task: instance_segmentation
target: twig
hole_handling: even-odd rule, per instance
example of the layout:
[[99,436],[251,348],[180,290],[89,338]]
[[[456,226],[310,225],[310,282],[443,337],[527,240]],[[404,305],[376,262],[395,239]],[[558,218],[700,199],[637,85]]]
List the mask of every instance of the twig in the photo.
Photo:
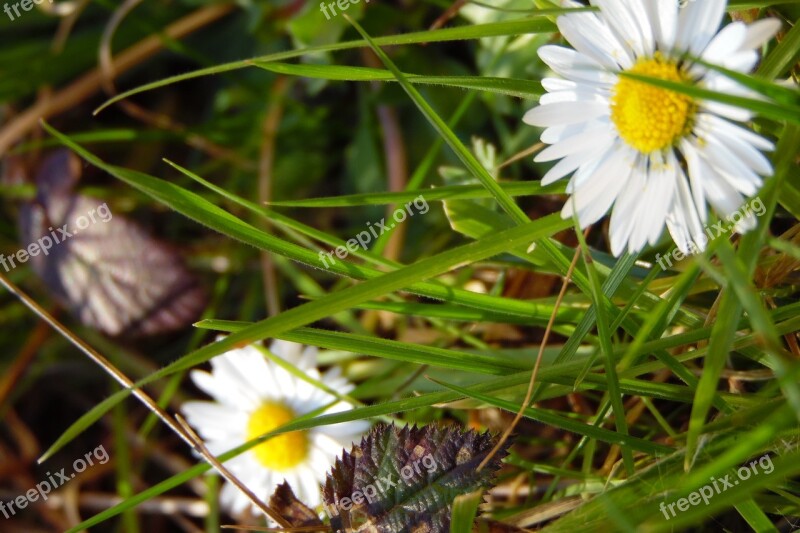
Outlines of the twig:
[[[0,132],[0,157],[4,154],[13,144],[38,124],[39,120],[48,118],[73,108],[100,89],[103,77],[99,66],[58,92],[50,98],[41,100],[13,119]],[[231,4],[219,4],[200,9],[166,27],[164,34],[168,39],[178,39],[215,20],[233,10],[235,6]],[[121,53],[114,59],[114,73],[119,74],[132,68],[162,49],[164,36],[158,35],[151,35]]]
[[[269,100],[269,110],[266,115],[263,125],[263,140],[261,146],[258,170],[258,194],[260,203],[263,205],[272,200],[273,174],[276,150],[277,134],[282,119],[284,107],[283,101],[290,84],[289,79],[284,76],[279,76],[274,83]],[[262,274],[267,308],[269,316],[274,316],[280,312],[280,299],[275,266],[269,253],[263,250],[261,256]]]
[[[541,361],[561,303],[564,297],[572,275],[580,256],[580,247],[576,247],[574,256],[565,277],[543,336],[542,340],[529,383],[524,402],[509,427],[505,430],[495,446],[478,467],[477,471],[482,470],[485,466],[502,447],[523,417],[525,411],[528,407],[532,399],[533,395],[534,387]],[[587,228],[585,234],[587,235],[591,228]]]
[[119,383],[129,390],[146,405],[157,416],[190,445],[194,445],[192,441],[177,423],[165,412],[142,390],[136,387],[134,382],[129,379],[125,374],[120,371],[109,361],[57,320],[36,302],[12,283],[4,274],[0,273],[0,285],[4,286],[11,294],[15,296],[25,305],[60,334],[97,364]]

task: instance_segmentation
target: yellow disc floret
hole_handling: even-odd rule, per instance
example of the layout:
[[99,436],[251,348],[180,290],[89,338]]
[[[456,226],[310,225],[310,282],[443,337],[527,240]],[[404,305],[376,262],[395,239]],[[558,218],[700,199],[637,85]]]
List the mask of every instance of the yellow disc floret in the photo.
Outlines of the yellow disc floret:
[[[611,117],[621,137],[632,147],[645,154],[665,149],[690,132],[697,107],[691,98],[683,94],[623,76],[619,80],[613,90],[611,101]],[[688,76],[680,71],[677,65],[665,59],[658,54],[655,58],[642,59],[625,72],[677,82],[689,81]]]
[[[305,460],[308,454],[308,441],[306,435],[302,432],[291,432],[274,437],[252,449],[258,461],[270,470],[283,471],[290,469]],[[266,402],[251,414],[247,427],[247,439],[250,440],[268,432],[291,421],[295,418],[295,413],[287,406],[278,402]]]

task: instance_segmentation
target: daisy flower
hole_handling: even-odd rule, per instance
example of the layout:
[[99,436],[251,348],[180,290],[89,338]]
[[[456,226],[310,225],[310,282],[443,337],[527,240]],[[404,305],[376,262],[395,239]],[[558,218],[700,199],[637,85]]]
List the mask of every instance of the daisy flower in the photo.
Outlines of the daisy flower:
[[[566,190],[572,195],[561,212],[566,219],[576,214],[582,228],[602,218],[612,207],[609,233],[612,253],[617,257],[626,250],[638,253],[648,242],[655,245],[666,225],[678,248],[686,254],[705,249],[704,223],[708,220],[707,203],[722,217],[732,214],[761,187],[762,177],[772,174],[772,166],[762,152],[774,150],[774,144],[735,123],[749,121],[753,114],[744,109],[702,100],[619,75],[629,73],[686,83],[732,95],[756,97],[755,93],[717,72],[693,61],[693,57],[743,73],[751,72],[759,58],[758,49],[780,29],[779,21],[767,18],[749,25],[735,21],[718,32],[726,11],[726,0],[591,0],[600,12],[571,13],[557,18],[558,29],[574,48],[550,45],[541,47],[538,55],[560,78],[544,78],[541,83],[548,93],[541,97],[539,106],[527,112],[523,119],[527,124],[546,128],[540,139],[549,146],[534,159],[538,162],[559,160],[541,180],[546,185],[572,174]],[[735,230],[742,232],[756,225],[752,216],[739,222]],[[564,1],[565,7],[583,7],[576,2]]]
[[[185,417],[203,439],[211,453],[217,456],[294,419],[299,416],[333,403],[325,412],[326,414],[348,410],[350,406],[289,372],[268,359],[256,346],[250,346],[229,351],[211,360],[212,372],[192,371],[191,377],[195,384],[216,401],[187,402],[182,409]],[[246,486],[263,500],[267,500],[279,484],[286,480],[301,501],[313,507],[321,503],[320,485],[335,458],[366,432],[370,425],[365,421],[355,421],[284,434],[269,440],[226,462],[225,466]],[[340,375],[340,368],[335,366],[322,375],[316,368],[317,349],[275,339],[269,348],[272,353],[295,366],[309,377],[344,395],[353,389],[353,385]],[[250,508],[256,510],[247,497],[232,484],[226,483],[220,494],[220,503],[234,515]]]

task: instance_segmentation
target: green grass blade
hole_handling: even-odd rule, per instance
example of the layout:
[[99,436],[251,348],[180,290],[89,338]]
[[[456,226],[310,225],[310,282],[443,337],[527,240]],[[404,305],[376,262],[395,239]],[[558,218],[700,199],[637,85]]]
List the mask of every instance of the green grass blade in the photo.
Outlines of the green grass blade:
[[[422,191],[365,193],[350,195],[270,202],[270,207],[301,207],[305,208],[322,207],[342,207],[384,205],[411,201],[422,195],[428,201],[460,200],[489,198],[492,194],[480,185],[456,185],[436,187]],[[529,182],[500,182],[499,186],[510,196],[531,196],[557,194],[563,193],[565,186],[561,184],[543,187],[537,180]]]
[[[522,98],[536,98],[544,94],[541,86],[530,80],[507,78],[472,76],[429,76],[405,73],[404,77],[412,84],[429,85],[476,90]],[[273,62],[264,62],[256,61],[255,65],[266,70],[279,74],[336,81],[354,81],[358,82],[377,81],[385,81],[396,82],[396,78],[387,70],[365,67],[330,65],[292,64]]]
[[[488,37],[537,33],[548,33],[556,30],[555,25],[546,18],[550,13],[540,13],[539,16],[515,20],[416,32],[384,37],[376,39],[376,45],[381,46],[403,45],[477,39]],[[332,52],[365,47],[369,45],[364,39],[339,43],[310,47],[302,49],[276,53],[250,59],[236,61],[169,77],[119,94],[105,102],[94,111],[95,115],[114,103],[137,94],[180,82],[237,70],[254,66],[256,62],[278,62],[324,52]],[[555,10],[561,13],[565,10]]]

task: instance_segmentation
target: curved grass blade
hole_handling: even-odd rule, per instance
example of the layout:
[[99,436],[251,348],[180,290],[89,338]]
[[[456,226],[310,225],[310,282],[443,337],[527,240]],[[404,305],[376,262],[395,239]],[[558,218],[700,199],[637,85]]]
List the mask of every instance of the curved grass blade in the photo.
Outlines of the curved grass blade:
[[[569,12],[569,9],[541,10],[536,16],[523,19],[416,32],[379,38],[375,42],[381,46],[414,44],[479,39],[485,37],[491,37],[537,33],[548,33],[556,31],[556,26],[545,17],[551,15]],[[255,61],[260,63],[282,61],[322,52],[333,52],[369,46],[366,40],[356,40],[340,43],[317,46],[271,54],[251,59],[241,60],[202,69],[167,78],[141,86],[119,94],[105,102],[93,112],[96,114],[114,103],[137,94],[180,82],[255,66]]]
[[[403,75],[413,84],[428,85],[476,90],[522,98],[539,98],[543,93],[541,85],[531,80],[482,76],[428,76],[408,73]],[[266,70],[280,74],[310,78],[340,81],[375,81],[396,82],[394,75],[389,71],[375,68],[333,65],[313,65],[309,64],[265,63],[256,61],[255,65]]]
[[[524,412],[526,417],[532,420],[574,433],[602,441],[623,446],[628,446],[633,449],[658,456],[674,452],[672,448],[658,444],[642,439],[625,435],[593,425],[580,422],[554,414],[549,411],[527,407]],[[445,382],[433,380],[438,384],[459,394],[514,413],[519,412],[523,405],[484,394],[473,389],[469,389]]]
[[[307,345],[311,345],[326,349],[344,351],[411,363],[493,375],[503,375],[513,371],[525,370],[526,365],[502,358],[460,351],[347,333],[303,327],[276,335],[276,338]],[[231,333],[241,331],[252,323],[217,320],[206,320],[197,324],[198,327]]]
[[[382,205],[410,201],[423,194],[427,201],[477,199],[489,198],[492,194],[480,185],[453,185],[447,186],[435,187],[421,191],[365,193],[332,197],[324,197],[299,200],[273,201],[268,204],[272,207],[301,207],[305,208],[320,207],[341,207]],[[548,186],[543,186],[537,181],[529,182],[499,182],[500,187],[510,196],[532,196],[539,195],[560,194],[564,192],[565,185],[559,184]]]

